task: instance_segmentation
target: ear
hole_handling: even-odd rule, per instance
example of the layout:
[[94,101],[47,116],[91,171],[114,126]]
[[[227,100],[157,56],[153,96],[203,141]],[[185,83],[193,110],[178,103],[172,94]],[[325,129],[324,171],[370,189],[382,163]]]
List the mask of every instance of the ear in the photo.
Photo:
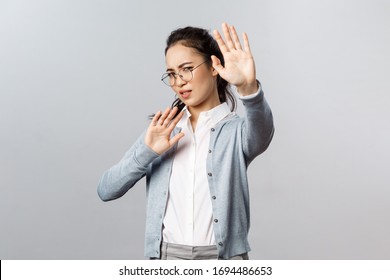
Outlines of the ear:
[[213,67],[212,68],[212,76],[217,76],[218,75],[218,71]]
[[213,76],[217,76],[219,73],[219,71],[223,70],[223,67],[219,58],[218,58],[214,55],[211,56],[213,71]]

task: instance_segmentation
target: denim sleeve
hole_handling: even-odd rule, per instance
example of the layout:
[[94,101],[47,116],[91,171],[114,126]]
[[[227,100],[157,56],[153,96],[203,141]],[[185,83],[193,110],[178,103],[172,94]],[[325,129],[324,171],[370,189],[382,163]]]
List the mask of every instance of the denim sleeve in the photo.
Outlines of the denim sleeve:
[[97,189],[99,197],[104,201],[108,201],[116,199],[122,196],[142,178],[146,175],[146,171],[148,167],[159,155],[149,148],[144,142],[145,132],[137,139],[134,145],[130,148],[119,162],[104,172],[101,178]]

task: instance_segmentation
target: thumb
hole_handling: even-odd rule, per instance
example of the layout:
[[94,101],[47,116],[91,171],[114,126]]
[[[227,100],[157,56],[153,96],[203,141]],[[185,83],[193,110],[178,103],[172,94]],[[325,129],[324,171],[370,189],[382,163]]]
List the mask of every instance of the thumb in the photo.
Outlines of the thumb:
[[224,68],[221,63],[220,59],[219,59],[214,55],[212,55],[211,58],[212,62],[212,66],[219,74],[224,71]]
[[177,134],[172,138],[171,138],[169,142],[170,146],[172,146],[176,143],[183,137],[184,137],[184,133],[182,132],[181,132]]

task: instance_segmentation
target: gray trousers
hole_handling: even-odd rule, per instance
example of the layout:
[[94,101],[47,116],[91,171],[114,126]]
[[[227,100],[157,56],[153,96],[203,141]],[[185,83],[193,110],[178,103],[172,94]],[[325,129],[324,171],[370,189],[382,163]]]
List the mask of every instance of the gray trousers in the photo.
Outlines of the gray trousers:
[[[161,248],[161,260],[201,260],[216,259],[220,259],[218,256],[218,251],[216,245],[208,246],[191,246],[175,244],[167,243],[162,241]],[[247,253],[243,254],[234,256],[229,260],[248,260],[249,258]]]

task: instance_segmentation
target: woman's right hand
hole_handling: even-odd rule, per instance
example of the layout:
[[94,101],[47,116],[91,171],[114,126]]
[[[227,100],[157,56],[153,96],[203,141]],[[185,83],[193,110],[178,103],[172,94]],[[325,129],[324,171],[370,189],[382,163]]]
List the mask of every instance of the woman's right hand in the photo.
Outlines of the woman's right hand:
[[174,128],[182,117],[184,113],[182,110],[175,118],[173,118],[177,112],[178,108],[174,107],[173,109],[167,108],[162,114],[161,111],[156,113],[151,122],[147,130],[145,138],[145,144],[155,152],[160,155],[162,154],[174,146],[185,134],[181,132],[171,138],[171,134]]

